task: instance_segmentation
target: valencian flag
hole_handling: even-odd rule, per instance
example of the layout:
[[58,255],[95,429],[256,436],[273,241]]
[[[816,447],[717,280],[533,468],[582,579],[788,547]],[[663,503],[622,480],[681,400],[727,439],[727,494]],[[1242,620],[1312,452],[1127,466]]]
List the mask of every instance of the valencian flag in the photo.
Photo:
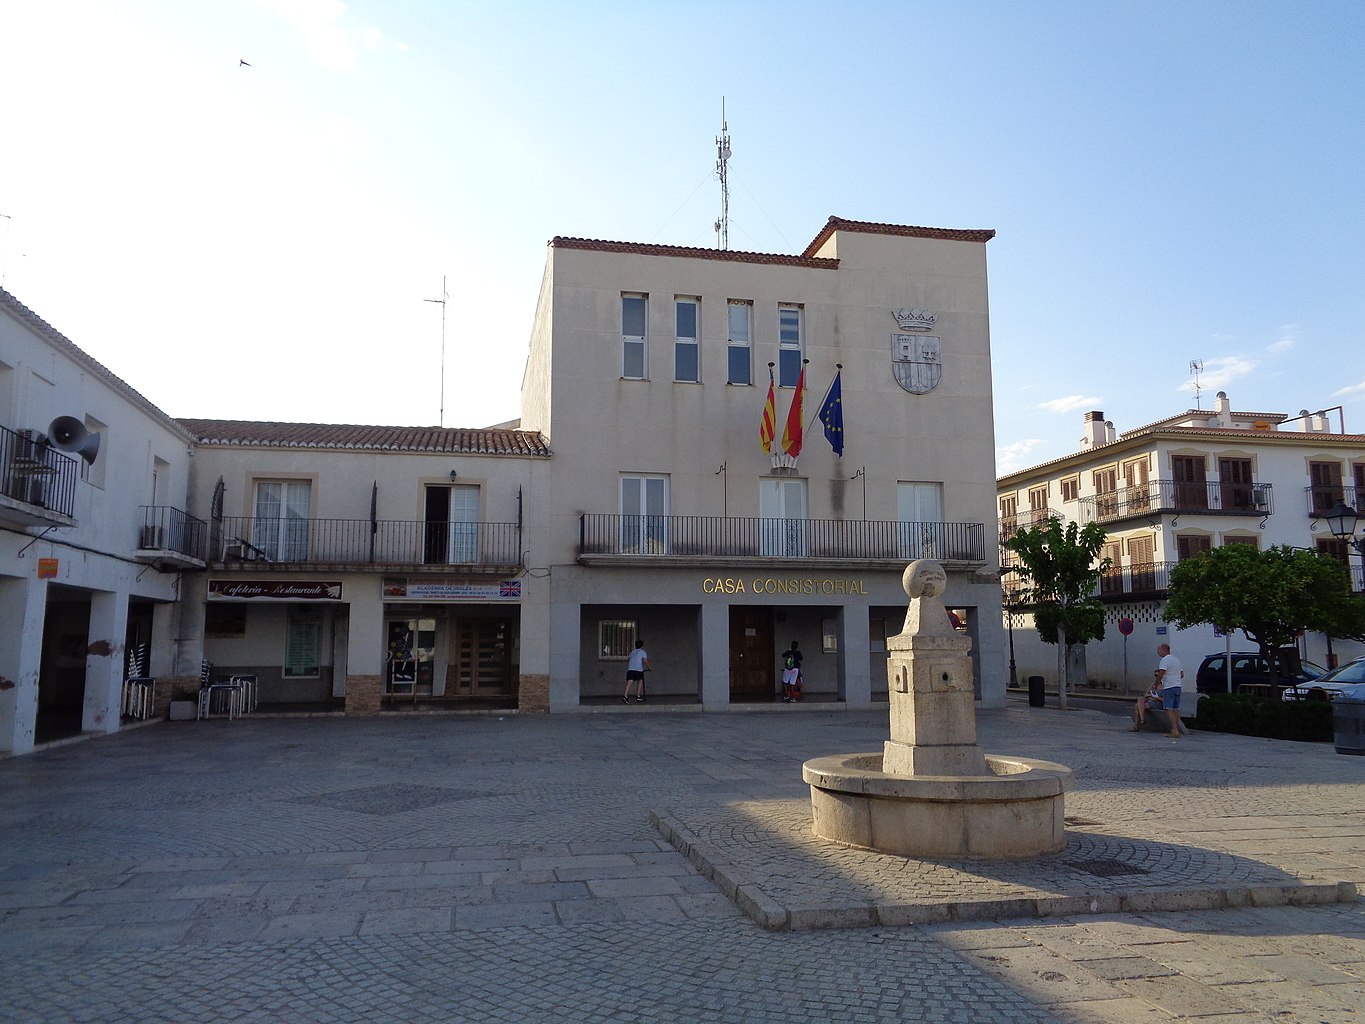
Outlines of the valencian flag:
[[770,377],[770,383],[760,425],[760,442],[762,450],[766,453],[771,454],[775,431],[776,412],[775,407],[775,386],[773,376],[772,363],[769,367]]
[[843,419],[841,393],[841,363],[817,415],[823,426],[825,435],[836,455],[841,457],[844,445],[843,430]]
[[802,428],[802,408],[804,388],[804,364],[799,374],[784,430],[782,445],[784,451],[793,458],[799,457],[803,443]]

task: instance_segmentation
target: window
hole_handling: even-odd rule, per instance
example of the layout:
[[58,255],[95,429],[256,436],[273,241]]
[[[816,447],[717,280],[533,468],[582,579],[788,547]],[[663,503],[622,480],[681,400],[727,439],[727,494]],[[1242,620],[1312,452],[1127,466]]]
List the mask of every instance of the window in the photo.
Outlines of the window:
[[897,487],[900,556],[907,559],[953,557],[953,553],[944,550],[943,539],[942,484],[934,482],[898,482]]
[[727,384],[735,385],[752,385],[751,329],[752,321],[752,304],[748,302],[730,300],[728,308]]
[[1145,457],[1122,464],[1125,488],[1124,503],[1129,511],[1142,511],[1148,509],[1151,503],[1148,489],[1149,471],[1149,460]]
[[836,619],[822,619],[821,633],[822,637],[822,652],[828,654],[838,653],[838,624]]
[[1097,517],[1101,519],[1112,518],[1117,514],[1117,502],[1116,498],[1117,484],[1117,472],[1115,468],[1110,467],[1105,469],[1095,471],[1092,480],[1093,487],[1096,494],[1096,505]]
[[1034,525],[1045,523],[1049,517],[1048,501],[1049,489],[1047,484],[1029,488],[1030,521]]
[[598,620],[598,661],[625,661],[633,649],[637,633],[637,622],[633,620]]
[[1309,462],[1313,512],[1317,513],[1326,511],[1339,501],[1344,501],[1344,491],[1342,485],[1342,471],[1340,462],[1318,462]]
[[443,485],[427,485],[425,492],[425,524],[424,561],[428,564],[465,564],[476,563],[480,560],[479,549],[481,490],[479,485]]
[[1179,561],[1183,561],[1201,553],[1208,552],[1211,548],[1211,538],[1206,535],[1178,535],[1177,539],[1177,557]]
[[1130,537],[1127,542],[1133,593],[1150,593],[1156,591],[1156,567],[1154,559],[1154,541],[1150,535]]
[[309,547],[310,481],[258,481],[256,487],[255,512],[251,543],[269,560],[282,562],[294,562],[307,560]]
[[668,549],[668,479],[663,476],[645,476],[627,475],[621,477],[620,526],[620,552],[631,554],[666,554]]
[[1100,585],[1102,595],[1118,594],[1123,592],[1123,578],[1121,562],[1121,541],[1106,541],[1101,550],[1101,561],[1107,559],[1110,564],[1101,578]]
[[776,478],[760,480],[760,554],[770,557],[804,557],[806,553],[806,481],[798,479]]
[[1018,527],[1017,516],[1017,495],[1012,494],[999,497],[1000,520],[1000,529],[1002,534],[1006,536],[1012,536]]
[[679,297],[675,299],[675,365],[674,380],[682,382],[699,382],[699,298]]
[[1257,536],[1251,535],[1230,534],[1222,536],[1222,546],[1229,546],[1237,544],[1248,545],[1259,549],[1259,540]]
[[778,384],[783,387],[795,387],[798,380],[802,364],[801,308],[795,305],[779,305],[778,309],[779,349]]
[[1209,500],[1206,483],[1206,464],[1204,456],[1173,455],[1171,460],[1174,489],[1174,505],[1175,509],[1207,509]]
[[284,678],[317,678],[320,673],[320,650],[321,622],[315,617],[291,617],[287,621],[283,671]]
[[1219,459],[1220,494],[1223,510],[1248,510],[1254,507],[1255,497],[1252,479],[1252,464],[1250,459],[1225,457]]
[[1059,486],[1060,494],[1062,502],[1077,501],[1079,497],[1079,477],[1070,477],[1060,481]]
[[622,377],[628,379],[646,379],[647,296],[640,294],[623,293],[621,298],[622,344]]

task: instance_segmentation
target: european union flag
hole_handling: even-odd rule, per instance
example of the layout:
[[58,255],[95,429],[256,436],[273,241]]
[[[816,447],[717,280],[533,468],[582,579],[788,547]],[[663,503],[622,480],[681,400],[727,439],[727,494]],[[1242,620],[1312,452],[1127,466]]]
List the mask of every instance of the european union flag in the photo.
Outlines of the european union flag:
[[833,380],[817,415],[823,425],[824,433],[835,454],[841,457],[844,445],[843,431],[844,433],[841,392],[841,367]]

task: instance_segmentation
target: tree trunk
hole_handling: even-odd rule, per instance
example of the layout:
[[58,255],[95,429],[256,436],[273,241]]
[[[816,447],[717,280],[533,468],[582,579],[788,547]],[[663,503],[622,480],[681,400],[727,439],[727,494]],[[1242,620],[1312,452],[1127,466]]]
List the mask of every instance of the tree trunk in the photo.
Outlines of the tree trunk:
[[1066,632],[1064,623],[1059,622],[1057,630],[1059,707],[1059,709],[1067,711],[1068,669],[1068,662],[1066,644]]

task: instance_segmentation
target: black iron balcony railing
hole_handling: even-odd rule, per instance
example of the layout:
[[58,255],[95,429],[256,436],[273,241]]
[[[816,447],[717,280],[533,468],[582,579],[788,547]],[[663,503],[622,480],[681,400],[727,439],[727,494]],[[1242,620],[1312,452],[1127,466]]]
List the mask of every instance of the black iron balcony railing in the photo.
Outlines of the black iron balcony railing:
[[929,557],[941,561],[984,562],[986,529],[982,523],[908,522],[602,514],[585,514],[580,517],[579,555],[746,557],[786,559],[820,558],[906,561]]
[[214,525],[211,559],[227,564],[364,565],[438,568],[445,566],[512,568],[521,565],[521,529],[518,523],[483,523],[241,517],[226,517]]
[[207,553],[208,524],[176,508],[168,506],[142,506],[143,520],[138,539],[138,550],[150,552],[161,551],[178,553],[192,559],[203,561]]
[[1320,517],[1340,502],[1360,510],[1357,500],[1358,494],[1356,487],[1339,485],[1319,485],[1304,488],[1307,512],[1310,516]]
[[1159,514],[1207,514],[1263,516],[1273,512],[1272,487],[1269,483],[1234,484],[1217,482],[1187,483],[1168,480],[1158,480],[1135,486],[1126,486],[1079,500],[1081,524],[1092,522],[1106,523],[1128,518]]
[[[1176,562],[1155,562],[1124,566],[1113,566],[1102,576],[1096,593],[1103,601],[1126,597],[1149,597],[1163,595],[1169,590],[1170,574]],[[1001,578],[1003,600],[1006,605],[1023,608],[1029,606],[1027,595],[1028,581],[1015,574],[1009,574]]]
[[79,461],[51,447],[46,436],[35,430],[14,431],[0,426],[0,494],[15,501],[67,517],[74,517],[76,481],[79,477]]

